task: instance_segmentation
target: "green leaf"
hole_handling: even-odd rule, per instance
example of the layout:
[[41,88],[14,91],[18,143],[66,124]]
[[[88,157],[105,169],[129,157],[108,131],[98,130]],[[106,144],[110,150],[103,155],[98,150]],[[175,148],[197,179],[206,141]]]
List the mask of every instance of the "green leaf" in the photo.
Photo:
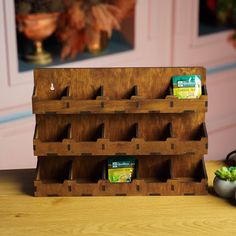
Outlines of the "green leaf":
[[215,171],[215,175],[221,179],[224,180],[232,181],[236,181],[236,167],[228,167],[230,168],[225,167],[221,167],[221,168]]

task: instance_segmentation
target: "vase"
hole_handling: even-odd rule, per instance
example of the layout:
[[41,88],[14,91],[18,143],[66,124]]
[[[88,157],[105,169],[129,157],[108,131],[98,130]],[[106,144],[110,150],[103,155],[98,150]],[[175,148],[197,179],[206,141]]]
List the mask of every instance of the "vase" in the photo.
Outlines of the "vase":
[[94,31],[91,38],[92,38],[88,44],[87,43],[87,48],[89,52],[93,54],[97,54],[101,52],[106,48],[107,48],[109,42],[109,38],[107,32],[103,31]]
[[16,15],[16,19],[18,24],[18,28],[20,32],[24,33],[25,36],[29,39],[33,41],[34,41],[35,48],[35,52],[32,54],[28,54],[24,56],[25,59],[30,62],[36,64],[45,65],[43,64],[48,64],[52,62],[52,57],[50,53],[45,51],[43,48],[43,40],[44,40],[54,33],[55,29],[56,29],[57,25],[58,18],[60,13],[37,13],[33,14],[21,15]]
[[214,179],[213,184],[214,189],[217,194],[221,197],[226,198],[230,198],[234,197],[236,189],[236,181],[232,181],[224,180],[221,179],[216,176]]

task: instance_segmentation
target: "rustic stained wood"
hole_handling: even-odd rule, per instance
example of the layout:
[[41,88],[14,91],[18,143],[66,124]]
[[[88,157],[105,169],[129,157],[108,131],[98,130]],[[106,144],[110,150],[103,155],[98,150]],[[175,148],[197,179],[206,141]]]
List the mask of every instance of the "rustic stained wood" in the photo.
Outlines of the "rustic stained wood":
[[[196,67],[179,68],[111,68],[77,69],[35,69],[34,74],[34,81],[35,85],[32,99],[33,111],[36,115],[36,124],[33,142],[34,154],[38,156],[37,175],[35,182],[36,196],[101,196],[130,195],[198,195],[207,194],[207,176],[203,159],[203,155],[207,153],[208,145],[208,139],[205,124],[205,113],[207,109],[206,72],[204,68]],[[135,156],[137,160],[136,176],[132,183],[122,183],[114,184],[107,181],[106,164],[106,158],[112,155],[126,155]],[[175,75],[186,75],[188,74],[199,74],[202,78],[203,95],[198,99],[178,99],[172,95],[171,78]]]
[[[33,95],[33,112],[37,114],[54,113],[60,114],[95,113],[149,113],[158,112],[169,113],[178,113],[186,111],[207,111],[207,105],[206,77],[204,68],[102,68],[98,69],[43,69],[35,70],[34,75],[35,87]],[[201,75],[202,79],[203,94],[200,99],[194,100],[179,100],[172,95],[171,86],[171,77],[174,75],[182,75],[185,74],[197,74]],[[52,82],[55,90],[49,90]]]

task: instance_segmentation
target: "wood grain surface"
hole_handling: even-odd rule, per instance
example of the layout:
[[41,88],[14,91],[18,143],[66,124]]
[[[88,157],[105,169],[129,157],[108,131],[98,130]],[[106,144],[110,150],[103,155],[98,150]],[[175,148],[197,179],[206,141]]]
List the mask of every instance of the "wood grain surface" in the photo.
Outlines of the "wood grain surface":
[[93,236],[98,235],[109,235],[113,236],[128,235],[146,235],[150,236],[163,235],[235,235],[236,231],[236,213],[235,202],[219,198],[212,192],[212,181],[215,170],[224,164],[220,162],[208,162],[206,164],[210,186],[209,195],[205,196],[170,196],[166,197],[156,196],[140,197],[142,196],[132,197],[50,197],[37,198],[33,196],[33,181],[35,174],[35,170],[22,170],[0,171],[0,235],[5,236],[12,235],[16,236],[21,235],[89,235]]
[[[33,109],[33,113],[38,114],[45,114],[49,113],[66,114],[91,113],[97,114],[120,113],[146,113],[150,112],[161,113],[178,113],[188,111],[206,111],[208,105],[207,101],[206,80],[206,70],[201,67],[168,67],[164,68],[79,68],[75,69],[55,68],[34,69],[34,88],[32,100]],[[202,87],[203,89],[201,98],[197,99],[177,99],[173,95],[171,83],[172,76],[177,75],[193,75],[195,74],[201,75]]]
[[[207,153],[208,141],[205,123],[205,113],[207,109],[206,74],[206,69],[201,67],[169,67],[163,68],[86,68],[34,69],[34,88],[32,100],[33,111],[36,115],[36,125],[33,143],[34,155],[38,156],[36,187],[35,196],[108,196],[117,195],[121,196],[150,195],[202,195],[207,194],[207,177],[202,159],[203,155]],[[137,157],[136,175],[129,184],[119,183],[111,184],[104,175],[104,163],[108,156],[122,156],[129,155]],[[173,75],[196,75],[200,75],[203,88],[203,94],[200,99],[177,99],[173,94],[172,82]]]

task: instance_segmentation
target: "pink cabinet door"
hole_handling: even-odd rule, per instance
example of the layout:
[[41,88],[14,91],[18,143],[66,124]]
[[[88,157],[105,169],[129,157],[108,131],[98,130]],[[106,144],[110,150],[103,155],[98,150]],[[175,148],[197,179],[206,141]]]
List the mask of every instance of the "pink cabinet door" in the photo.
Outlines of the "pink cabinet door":
[[233,32],[232,30],[222,31],[201,36],[199,36],[199,0],[183,0],[179,1],[173,1],[174,14],[173,29],[174,36],[173,55],[173,65],[204,65],[208,67],[208,68],[217,66],[228,63],[234,63],[236,59],[236,51],[227,41],[228,36]]
[[236,105],[234,104],[236,100],[236,95],[235,91],[236,85],[235,75],[236,71],[236,49],[226,40],[233,31],[229,30],[222,31],[201,36],[199,36],[199,0],[182,0],[180,1],[173,1],[174,16],[173,25],[173,42],[172,61],[174,66],[187,65],[202,65],[208,69],[207,81],[207,85],[209,101],[209,107],[207,115],[207,123],[209,138],[209,151],[207,157],[209,159],[224,159],[227,153],[235,149],[236,115]]

